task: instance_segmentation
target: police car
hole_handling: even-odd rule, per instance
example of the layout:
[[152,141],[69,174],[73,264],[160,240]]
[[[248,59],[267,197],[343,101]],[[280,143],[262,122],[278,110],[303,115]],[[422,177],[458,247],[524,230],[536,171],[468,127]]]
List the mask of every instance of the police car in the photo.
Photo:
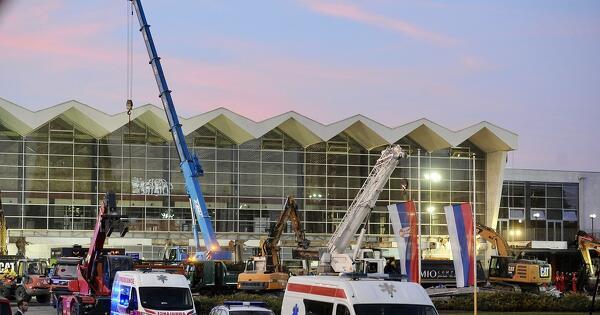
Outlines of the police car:
[[265,308],[266,303],[262,302],[258,302],[252,301],[253,302],[241,301],[225,301],[224,305],[216,306],[210,311],[209,315],[275,315],[275,313],[269,309]]

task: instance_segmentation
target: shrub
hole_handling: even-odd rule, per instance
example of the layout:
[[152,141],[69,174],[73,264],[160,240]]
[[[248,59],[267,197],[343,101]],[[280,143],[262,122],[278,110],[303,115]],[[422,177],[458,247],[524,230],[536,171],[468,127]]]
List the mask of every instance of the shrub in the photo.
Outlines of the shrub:
[[[540,295],[528,293],[508,292],[482,292],[478,294],[478,310],[484,311],[503,312],[528,311],[536,311],[540,312],[547,311],[565,311],[578,312],[587,311],[591,305],[591,300],[586,294],[568,294],[562,297],[558,298],[548,295]],[[467,311],[473,309],[473,295],[462,295],[449,298],[438,299],[434,299],[435,306],[440,310],[460,310]],[[600,309],[600,304],[596,302],[595,309]]]
[[228,295],[218,295],[206,296],[202,295],[194,297],[197,314],[208,314],[213,307],[223,304],[226,301],[262,301],[266,303],[268,308],[278,314],[280,313],[282,304],[282,296],[279,296],[271,294],[264,294],[260,295],[256,294],[238,293]]

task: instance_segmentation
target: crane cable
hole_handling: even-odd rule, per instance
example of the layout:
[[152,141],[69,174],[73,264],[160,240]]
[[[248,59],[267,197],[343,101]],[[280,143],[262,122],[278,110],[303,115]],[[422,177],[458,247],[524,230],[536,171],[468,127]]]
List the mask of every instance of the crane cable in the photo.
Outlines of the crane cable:
[[132,162],[131,141],[132,143],[131,134],[131,115],[133,107],[132,97],[133,91],[133,38],[133,5],[131,1],[128,1],[129,5],[127,7],[127,62],[126,60],[127,66],[127,97],[126,106],[128,118],[128,132],[127,136],[129,168],[129,209],[132,205]]

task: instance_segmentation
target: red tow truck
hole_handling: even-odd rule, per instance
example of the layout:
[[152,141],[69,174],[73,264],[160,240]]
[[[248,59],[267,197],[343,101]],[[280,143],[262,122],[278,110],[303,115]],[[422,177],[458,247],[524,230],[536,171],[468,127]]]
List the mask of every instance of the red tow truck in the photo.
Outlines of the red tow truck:
[[111,297],[111,288],[116,272],[133,270],[133,262],[131,256],[119,255],[103,255],[103,249],[107,237],[116,231],[122,238],[128,231],[128,217],[117,213],[115,193],[108,192],[100,207],[95,228],[90,247],[83,262],[77,266],[77,279],[68,282],[68,294],[58,296],[57,307],[57,314],[70,315],[81,315],[106,314],[110,313]]

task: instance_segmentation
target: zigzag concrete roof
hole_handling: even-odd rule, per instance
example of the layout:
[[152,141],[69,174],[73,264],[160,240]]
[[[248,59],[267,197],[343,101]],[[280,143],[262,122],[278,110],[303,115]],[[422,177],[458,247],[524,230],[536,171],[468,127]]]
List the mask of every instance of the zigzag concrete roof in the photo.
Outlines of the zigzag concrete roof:
[[[289,112],[258,122],[249,119],[224,108],[220,108],[188,118],[179,117],[186,135],[209,123],[238,144],[260,137],[277,127],[305,147],[310,145],[328,140],[343,132],[354,139],[366,149],[370,149],[383,145],[394,143],[403,138],[408,136],[428,151],[433,151],[459,145],[467,139],[486,152],[517,150],[517,140],[518,136],[514,133],[485,121],[473,125],[458,131],[451,130],[425,119],[421,119],[391,128],[362,115],[353,116],[328,125],[322,124],[295,112]],[[111,115],[74,100],[63,103],[38,111],[34,112],[6,100],[0,98],[0,123],[23,136],[28,134],[57,117],[61,117],[96,138],[101,138],[113,132],[126,124],[128,120],[126,112]],[[132,113],[132,119],[137,119],[143,122],[165,139],[171,139],[168,123],[162,108],[151,104],[135,107]]]

